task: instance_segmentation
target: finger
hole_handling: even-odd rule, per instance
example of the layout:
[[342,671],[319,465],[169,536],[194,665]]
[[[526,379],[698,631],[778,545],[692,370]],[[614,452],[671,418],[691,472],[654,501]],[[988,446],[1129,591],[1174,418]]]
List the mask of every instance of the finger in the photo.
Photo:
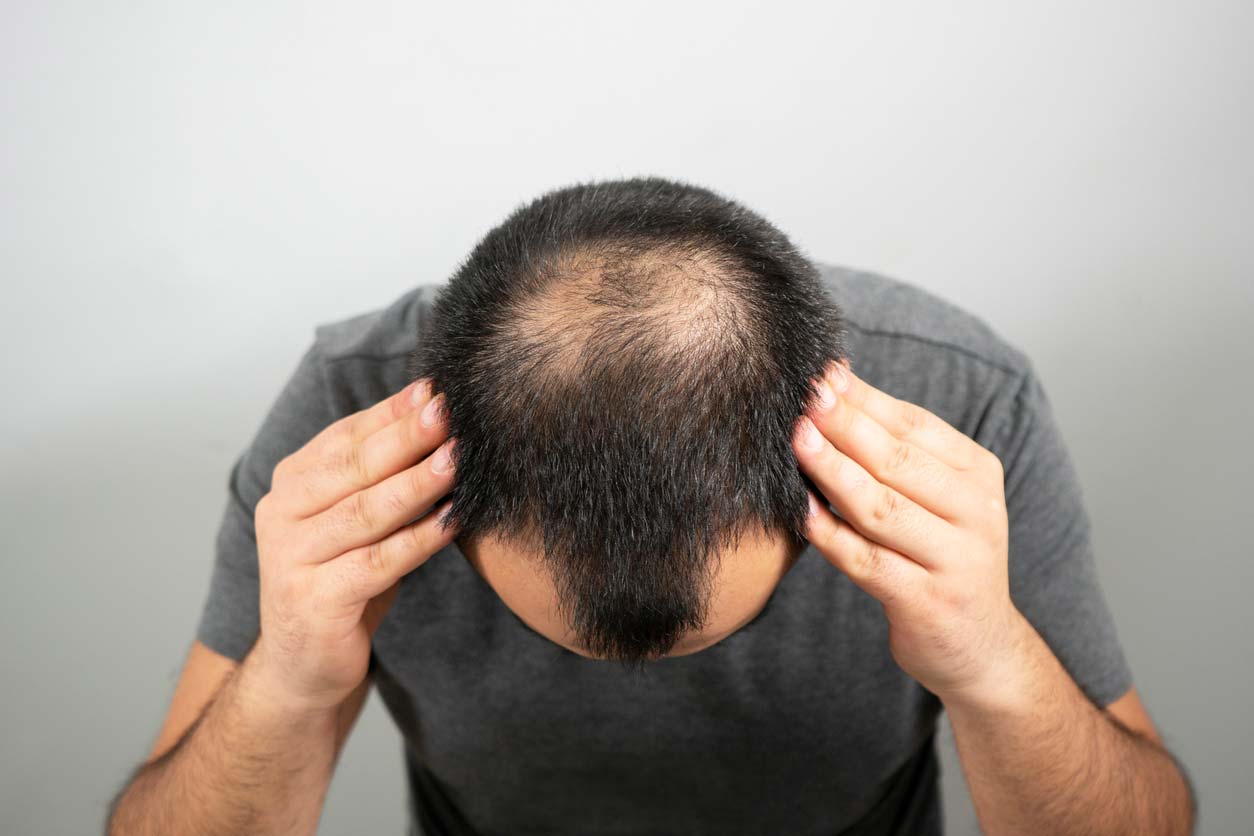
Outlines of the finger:
[[[411,466],[428,454],[447,437],[446,423],[440,408],[444,405],[444,395],[421,400],[430,391],[425,388],[413,388],[421,402],[407,406],[395,396],[377,405],[379,411],[355,424],[347,424],[320,444],[318,457],[307,456],[288,464],[281,476],[284,480],[282,496],[288,510],[298,518],[305,518],[320,512],[358,491],[375,484]],[[360,435],[375,426],[370,435]],[[395,420],[388,420],[388,414],[396,415]]]
[[454,477],[453,449],[457,440],[449,439],[432,454],[416,465],[393,475],[368,488],[354,492],[331,507],[302,522],[309,548],[296,551],[309,555],[312,562],[322,562],[381,539],[423,514],[452,488]]
[[823,502],[807,489],[810,506],[806,537],[826,559],[844,573],[857,586],[887,606],[894,606],[920,595],[924,584],[929,581],[928,572],[922,566],[889,548],[866,537],[831,512]]
[[847,401],[874,419],[896,438],[914,445],[954,468],[961,470],[977,469],[983,465],[990,453],[976,442],[930,411],[920,406],[892,396],[872,386],[854,374],[848,362],[828,363],[823,377],[832,387],[837,396]]
[[793,444],[800,466],[844,520],[869,539],[903,554],[930,569],[939,568],[941,556],[952,552],[958,541],[958,531],[953,525],[892,488],[881,483],[856,461],[837,449],[824,436],[805,414],[798,422]]
[[421,377],[385,398],[327,425],[297,450],[279,460],[272,477],[272,488],[298,474],[305,474],[326,458],[330,449],[343,449],[353,441],[359,441],[385,426],[426,405],[431,396],[431,380]]
[[806,412],[824,436],[841,452],[857,461],[872,477],[945,520],[952,522],[965,521],[984,512],[986,486],[983,480],[972,479],[970,473],[953,467],[926,450],[898,437],[848,399],[828,390]]
[[402,577],[422,564],[456,537],[456,525],[443,525],[443,517],[451,506],[451,500],[447,500],[419,520],[398,530],[386,537],[342,555],[319,566],[317,571],[322,573],[322,582],[329,584],[331,598],[339,605],[347,607],[366,602],[384,593]]
[[426,405],[431,398],[432,384],[430,378],[421,378],[408,384],[397,392],[367,407],[337,420],[326,427],[299,451],[293,454],[292,459],[320,458],[324,452],[323,447],[328,444],[338,444],[344,439],[358,442],[379,429]]

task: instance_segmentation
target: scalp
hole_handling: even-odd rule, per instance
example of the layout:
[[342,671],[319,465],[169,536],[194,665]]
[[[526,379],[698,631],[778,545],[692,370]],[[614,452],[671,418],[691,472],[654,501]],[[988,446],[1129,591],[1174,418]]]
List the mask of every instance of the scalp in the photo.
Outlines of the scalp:
[[592,653],[631,662],[665,650],[686,631],[699,629],[707,615],[713,564],[750,529],[803,540],[807,488],[791,449],[791,429],[826,361],[845,356],[839,309],[826,297],[816,271],[773,226],[747,209],[707,190],[653,178],[570,187],[547,194],[518,210],[486,235],[436,300],[428,332],[410,360],[413,376],[429,376],[446,396],[451,434],[458,438],[452,513],[465,538],[486,535],[539,545],[570,623]]

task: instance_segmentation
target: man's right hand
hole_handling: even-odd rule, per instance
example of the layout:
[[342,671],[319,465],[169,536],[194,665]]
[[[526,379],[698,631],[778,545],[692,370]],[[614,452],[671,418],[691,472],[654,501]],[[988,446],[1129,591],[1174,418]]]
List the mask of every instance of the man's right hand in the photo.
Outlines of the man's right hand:
[[451,542],[457,532],[441,527],[439,518],[451,504],[447,500],[429,514],[433,505],[453,487],[453,438],[448,438],[443,395],[431,399],[429,382],[423,378],[383,401],[331,424],[301,448],[280,461],[273,471],[271,489],[257,504],[255,512],[260,581],[260,634],[248,660],[272,697],[292,708],[327,709],[340,704],[366,677],[373,634],[394,599],[401,578]]

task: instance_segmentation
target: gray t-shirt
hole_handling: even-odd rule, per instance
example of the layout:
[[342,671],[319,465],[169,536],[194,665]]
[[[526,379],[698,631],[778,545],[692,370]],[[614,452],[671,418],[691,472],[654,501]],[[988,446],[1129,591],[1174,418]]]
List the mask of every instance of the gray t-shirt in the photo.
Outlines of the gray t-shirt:
[[[404,738],[415,831],[430,834],[893,834],[941,832],[933,734],[941,703],[892,661],[882,607],[808,546],[756,620],[706,651],[649,664],[641,674],[574,654],[529,630],[450,544],[403,580],[397,599],[374,639],[372,665],[378,689]],[[1002,458],[1006,476],[1011,596],[1093,703],[1103,707],[1130,689],[1131,677],[1095,573],[1090,524],[1076,474],[1031,360],[977,317],[917,287],[873,273],[823,265],[823,276],[848,319],[850,358],[855,372],[875,387],[927,408]],[[405,365],[441,285],[427,283],[382,309],[316,327],[314,341],[231,472],[211,584],[197,635],[204,644],[237,661],[246,655],[258,633],[258,578],[253,512],[277,462],[334,420],[384,398],[407,384]]]

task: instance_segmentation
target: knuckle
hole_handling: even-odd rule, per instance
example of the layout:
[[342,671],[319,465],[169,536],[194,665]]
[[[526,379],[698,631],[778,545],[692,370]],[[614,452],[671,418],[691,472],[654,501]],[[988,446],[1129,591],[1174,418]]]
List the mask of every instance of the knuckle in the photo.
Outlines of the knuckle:
[[896,492],[890,488],[884,487],[878,493],[872,507],[872,518],[878,523],[888,523],[894,521],[901,512],[901,502]]
[[406,527],[405,548],[411,553],[422,554],[431,550],[431,535],[429,527],[419,522]]
[[872,578],[882,574],[884,559],[883,547],[869,538],[863,538],[861,544],[854,550],[853,561],[853,569],[861,578]]
[[846,403],[841,398],[837,398],[837,402],[834,408],[835,418],[834,418],[837,430],[841,435],[848,435],[853,428],[858,418],[859,413],[857,409]]
[[325,485],[334,485],[337,480],[337,474],[327,458],[318,459],[317,464],[301,473],[299,479],[299,484],[302,496],[309,497],[319,496],[323,493]]
[[315,531],[312,540],[325,544],[338,543],[353,537],[363,524],[360,502],[357,494],[353,494],[338,503],[330,509],[314,518]]
[[371,507],[367,491],[358,491],[349,497],[345,512],[347,517],[346,522],[348,527],[353,530],[373,530],[375,521],[375,513]]
[[310,519],[307,523],[312,530],[307,536],[308,541],[326,544],[335,543],[346,531],[345,516],[342,509],[343,503],[325,511]]
[[361,563],[363,572],[367,578],[378,578],[386,575],[390,564],[388,556],[388,548],[385,541],[376,541],[369,544],[365,549]]
[[358,439],[355,430],[355,424],[352,420],[342,419],[325,428],[321,436],[325,445],[324,449],[340,449],[350,447],[357,443]]
[[267,505],[259,502],[254,515],[254,534],[257,545],[259,563],[273,562],[276,558],[293,551],[287,541],[290,540],[291,526],[277,518]]
[[429,468],[412,467],[409,471],[409,476],[407,484],[408,494],[407,500],[412,501],[417,498],[423,497],[429,492],[430,488],[428,482],[430,478],[430,473]]
[[259,524],[263,521],[268,521],[272,510],[272,505],[274,501],[270,493],[265,493],[257,502],[254,507],[254,515],[255,521]]
[[833,518],[830,523],[818,526],[818,530],[811,533],[810,539],[821,552],[828,554],[837,554],[843,539],[843,525],[838,518]]
[[998,469],[1002,469],[1002,462],[999,456],[987,448],[982,448],[989,462],[989,466]]
[[383,504],[385,505],[390,517],[403,518],[408,514],[409,505],[408,496],[404,490],[392,489],[387,492],[384,497]]
[[1003,484],[1005,477],[1005,469],[1002,461],[997,455],[989,453],[990,460],[989,467],[990,471],[998,484]]
[[407,417],[398,416],[394,425],[395,439],[397,445],[404,449],[412,449],[419,444],[421,432],[419,421],[420,410],[416,410]]
[[316,457],[310,467],[302,474],[304,487],[313,488],[323,482],[334,482],[340,479],[343,468],[342,454],[333,449]]
[[825,543],[829,551],[833,553],[849,549],[851,544],[856,543],[856,538],[850,536],[852,531],[845,522],[837,520],[826,533]]
[[841,485],[849,484],[851,495],[856,495],[865,483],[859,472],[859,469],[851,464],[852,460],[848,456],[841,454],[837,455],[830,445],[821,451],[820,459],[834,483]]
[[975,463],[975,467],[984,469],[992,476],[1000,480],[1004,478],[1004,468],[1000,457],[987,448],[980,446],[976,455]]
[[359,485],[367,485],[372,483],[363,452],[363,446],[359,444],[349,444],[345,449],[342,460],[342,473]]
[[359,476],[359,454],[357,445],[345,444],[334,446],[317,459],[316,465],[310,469],[308,483],[313,486],[321,482],[332,484],[357,483]]
[[899,424],[901,435],[905,437],[910,437],[922,431],[927,426],[927,415],[924,409],[917,405],[906,401],[901,401],[899,416]]
[[909,471],[916,463],[916,448],[911,444],[904,442],[898,442],[890,449],[887,464],[887,470],[891,473],[901,473]]
[[1007,548],[1009,541],[1009,520],[1008,513],[1003,500],[997,497],[992,497],[987,502],[986,508],[990,526],[995,536],[995,545],[1000,549]]
[[413,396],[407,390],[403,389],[385,399],[386,406],[386,410],[391,422],[399,421],[403,419],[410,408],[410,398]]

